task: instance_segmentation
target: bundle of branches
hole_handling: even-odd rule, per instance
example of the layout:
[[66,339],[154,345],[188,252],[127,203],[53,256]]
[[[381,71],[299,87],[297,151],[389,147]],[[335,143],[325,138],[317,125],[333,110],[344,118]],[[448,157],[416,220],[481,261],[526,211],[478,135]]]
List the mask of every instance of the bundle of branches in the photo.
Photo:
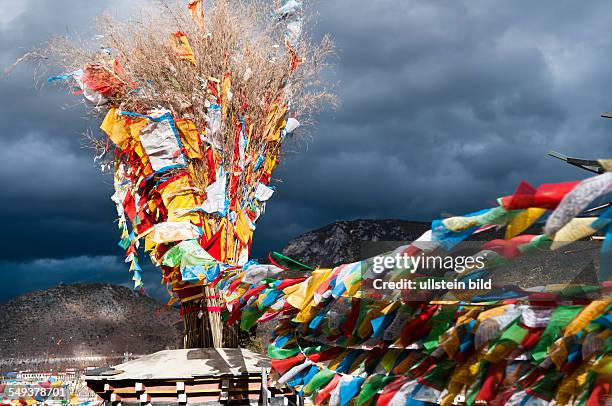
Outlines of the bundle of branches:
[[[247,263],[255,223],[275,189],[270,184],[272,170],[278,163],[282,143],[302,124],[311,124],[314,113],[325,105],[335,103],[334,96],[320,79],[333,52],[333,43],[326,37],[316,44],[302,30],[307,19],[301,1],[221,0],[206,4],[201,0],[190,0],[189,4],[161,5],[150,10],[141,10],[138,17],[121,20],[105,15],[99,18],[100,34],[95,45],[69,38],[56,38],[40,49],[28,53],[22,60],[36,62],[41,71],[58,64],[66,73],[49,78],[49,82],[65,84],[76,94],[82,94],[93,113],[103,119],[101,127],[107,136],[91,138],[103,167],[114,168],[115,192],[112,198],[117,206],[121,239],[136,287],[143,287],[137,253],[142,240],[154,263],[161,267],[163,279],[173,297],[184,302],[200,301],[183,310],[188,314],[194,309],[219,312],[218,297],[210,286],[229,267]],[[211,323],[219,325],[217,316]]]

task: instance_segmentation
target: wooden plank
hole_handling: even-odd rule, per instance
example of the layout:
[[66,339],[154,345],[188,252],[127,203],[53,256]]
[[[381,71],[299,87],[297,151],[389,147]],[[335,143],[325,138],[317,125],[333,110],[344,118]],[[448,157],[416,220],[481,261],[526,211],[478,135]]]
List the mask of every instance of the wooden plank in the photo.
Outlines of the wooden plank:
[[271,393],[268,389],[267,380],[267,373],[264,367],[261,370],[261,390],[262,406],[268,406],[269,402],[269,400],[271,397]]
[[184,392],[185,390],[185,382],[176,382],[176,391],[179,392]]
[[591,172],[599,174],[603,173],[603,169],[597,160],[590,160],[578,158],[569,157],[563,154],[559,153],[555,151],[549,151],[548,155],[558,159],[564,161],[569,164]]
[[114,389],[114,393],[116,393],[124,395],[136,395],[137,391],[132,387],[128,387],[130,388],[116,388]]

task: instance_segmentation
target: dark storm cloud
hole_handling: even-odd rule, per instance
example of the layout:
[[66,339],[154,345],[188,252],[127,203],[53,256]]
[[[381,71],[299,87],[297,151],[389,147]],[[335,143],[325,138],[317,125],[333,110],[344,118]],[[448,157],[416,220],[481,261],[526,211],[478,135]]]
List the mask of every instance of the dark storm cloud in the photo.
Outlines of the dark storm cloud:
[[[30,261],[40,258],[65,258],[84,255],[112,255],[118,252],[116,230],[113,220],[115,210],[109,197],[112,192],[112,176],[101,174],[94,164],[92,151],[86,148],[82,133],[86,130],[97,126],[87,115],[87,109],[78,99],[53,86],[36,87],[32,66],[18,66],[9,76],[0,80],[0,92],[2,96],[2,108],[0,112],[2,147],[0,151],[0,180],[3,186],[0,204],[3,214],[3,243],[0,247],[0,260]],[[72,1],[49,2],[33,0],[3,4],[3,14],[0,18],[0,65],[3,70],[28,50],[57,35],[88,38],[93,34],[87,23],[106,8],[101,4],[78,6]],[[107,2],[106,7],[109,12],[118,12],[118,2]],[[57,67],[50,66],[49,74],[57,74]],[[53,279],[53,274],[47,273],[40,277]]]
[[[535,184],[580,178],[586,174],[545,156],[550,148],[576,156],[595,157],[612,156],[612,121],[599,119],[600,112],[612,109],[612,83],[608,80],[612,65],[612,28],[608,21],[612,6],[605,2],[555,2],[555,6],[531,2],[449,1],[445,2],[328,0],[317,2],[318,20],[314,37],[330,32],[337,43],[339,60],[336,70],[340,108],[321,113],[311,141],[296,143],[275,174],[277,190],[255,232],[254,255],[259,256],[272,249],[280,249],[290,237],[338,219],[365,218],[395,218],[429,220],[443,213],[464,213],[493,205],[496,197],[510,193],[523,178]],[[4,214],[1,276],[10,268],[28,270],[31,284],[57,283],[59,274],[65,282],[78,279],[77,269],[91,260],[88,272],[95,275],[98,268],[116,269],[108,280],[119,281],[122,268],[111,200],[111,179],[94,168],[91,151],[82,148],[81,131],[98,124],[86,120],[84,108],[73,98],[52,87],[34,90],[30,70],[20,66],[8,80],[0,81],[2,134],[0,177],[3,187],[0,204]],[[119,1],[81,5],[78,1],[29,1],[5,3],[0,21],[0,62],[7,66],[26,49],[53,35],[78,32],[91,35],[89,21],[104,8],[117,12],[134,6]],[[55,260],[74,270],[65,274],[40,262]],[[95,258],[118,258],[114,265]]]
[[262,219],[257,233],[271,237],[277,246],[306,229],[344,218],[397,218],[429,220],[443,213],[459,214],[493,205],[496,197],[510,193],[523,178],[535,184],[580,178],[586,174],[545,156],[552,149],[579,156],[610,156],[612,123],[599,118],[600,112],[612,108],[611,85],[607,78],[612,67],[606,57],[612,53],[611,30],[606,18],[610,5],[600,2],[584,7],[573,2],[556,2],[554,10],[531,2],[361,2],[340,1],[322,3],[317,32],[331,32],[338,44],[340,59],[338,69],[340,110],[321,114],[314,140],[303,153],[286,160],[277,174],[283,181],[266,217]]
[[[72,258],[62,259],[44,258],[28,261],[0,261],[0,284],[5,287],[9,286],[12,288],[0,290],[0,304],[14,296],[33,290],[42,289],[62,283],[113,283],[129,287],[133,286],[130,275],[127,270],[126,264],[116,256],[77,256]],[[160,300],[167,300],[168,296],[164,286],[160,285],[157,273],[150,264],[143,267],[143,283],[147,294]]]

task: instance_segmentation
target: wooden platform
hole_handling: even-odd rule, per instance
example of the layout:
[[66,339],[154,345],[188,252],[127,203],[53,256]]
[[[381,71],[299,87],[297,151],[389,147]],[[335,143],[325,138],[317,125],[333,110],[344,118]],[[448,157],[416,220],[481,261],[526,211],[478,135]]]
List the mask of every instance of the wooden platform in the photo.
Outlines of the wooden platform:
[[270,368],[270,359],[244,349],[224,349],[206,348],[200,349],[166,350],[148,355],[111,368],[103,368],[89,372],[85,379],[89,387],[108,404],[135,405],[151,404],[156,405],[166,405],[187,404],[191,405],[252,404],[295,404],[297,400],[290,389],[270,387],[267,378]]

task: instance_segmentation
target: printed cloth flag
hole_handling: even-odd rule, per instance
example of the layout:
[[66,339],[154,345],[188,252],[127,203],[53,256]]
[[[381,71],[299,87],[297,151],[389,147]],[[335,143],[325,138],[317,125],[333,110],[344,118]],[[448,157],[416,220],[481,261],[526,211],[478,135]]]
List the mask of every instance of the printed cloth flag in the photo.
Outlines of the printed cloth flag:
[[336,387],[339,383],[341,379],[341,374],[336,374],[317,394],[314,400],[314,405],[321,405],[328,400],[332,392]]
[[222,115],[221,106],[217,104],[214,104],[209,107],[208,112],[208,118],[206,130],[206,139],[216,150],[221,150],[223,145],[223,141],[221,138],[221,127]]
[[286,107],[280,105],[275,103],[270,106],[269,111],[264,129],[264,134],[265,138],[269,141],[276,141],[280,140],[282,130],[286,124],[285,116],[286,111]]
[[100,127],[117,146],[118,147],[123,150],[128,146],[131,136],[126,118],[118,114],[117,113],[117,109],[113,107],[109,109]]
[[405,384],[409,382],[409,378],[406,376],[396,376],[394,380],[386,385],[381,392],[376,400],[376,404],[382,406],[388,406],[391,402],[395,396]]
[[192,159],[199,159],[203,157],[201,150],[200,143],[200,138],[198,130],[195,124],[191,120],[185,119],[180,119],[175,121],[176,126],[179,132],[180,139],[182,145],[185,149],[187,156]]
[[394,376],[391,376],[379,374],[375,374],[369,376],[364,382],[361,389],[356,401],[356,406],[362,406],[370,404],[375,398],[380,390],[383,388],[394,379]]
[[612,299],[607,300],[595,300],[588,304],[578,315],[578,316],[567,325],[564,330],[564,335],[567,336],[577,334],[587,326],[587,325],[600,316],[612,305]]
[[260,182],[257,186],[255,193],[255,198],[259,200],[260,201],[268,201],[274,192],[274,190],[273,189]]
[[419,384],[417,380],[413,380],[407,382],[403,384],[390,401],[388,406],[402,406],[406,405],[410,398],[413,392],[418,385]]
[[566,224],[559,230],[555,233],[550,249],[555,250],[570,243],[592,235],[597,232],[597,229],[593,227],[593,223],[598,219],[595,217],[585,217],[583,218],[574,218]]
[[570,323],[582,310],[584,306],[573,305],[575,306],[558,306],[552,313],[550,320],[538,342],[531,352],[531,355],[534,360],[538,362],[542,361],[546,356],[548,347],[560,336],[562,329]]
[[536,222],[547,210],[543,208],[528,208],[516,214],[509,222],[506,227],[505,238],[508,240],[516,236],[524,231]]
[[201,265],[210,265],[208,266],[218,265],[218,261],[217,261],[201,247],[197,240],[184,240],[167,251],[162,258],[162,264],[166,266],[175,267],[179,266],[181,270],[188,266],[191,267]]
[[599,197],[612,192],[612,172],[605,172],[605,173],[586,179],[581,182],[565,196],[558,206],[547,219],[544,229],[545,234],[552,236],[575,217],[583,210],[594,200]]
[[102,92],[91,86],[93,83],[95,87],[97,87],[91,77],[92,74],[91,65],[87,65],[84,72],[83,70],[78,70],[72,73],[72,77],[80,90],[80,92],[87,101],[96,106],[100,106],[104,105],[108,103],[108,99],[104,96]]
[[311,360],[306,359],[304,362],[294,366],[290,369],[278,379],[278,383],[282,385],[286,383],[295,377],[307,368],[308,368],[313,364]]
[[500,199],[503,207],[508,210],[516,210],[534,208],[555,209],[565,195],[580,183],[579,181],[551,184],[542,184],[536,189],[525,181],[521,182],[513,195],[504,197]]
[[244,245],[249,244],[253,230],[250,227],[250,222],[247,216],[244,211],[240,211],[235,222],[234,234]]
[[284,131],[288,134],[292,133],[300,126],[300,122],[296,119],[293,117],[291,117],[287,119],[286,127],[285,125]]
[[220,177],[212,184],[206,187],[206,200],[201,204],[201,209],[207,213],[220,213],[223,217],[226,212],[226,192],[227,176],[225,174]]
[[322,387],[331,381],[336,374],[335,372],[327,368],[322,368],[324,369],[319,370],[305,386],[303,389],[305,395],[310,395],[314,392],[319,390]]
[[178,31],[171,34],[172,46],[173,46],[178,57],[181,59],[188,61],[194,65],[196,65],[196,61],[191,47],[188,39],[185,33]]
[[442,220],[442,224],[449,230],[453,232],[458,232],[478,226],[494,224],[503,224],[507,218],[511,216],[512,213],[500,206],[492,209],[485,209],[485,210],[463,216],[452,217]]
[[193,19],[196,23],[200,29],[204,29],[204,11],[203,0],[190,0],[187,6],[190,13]]
[[197,203],[196,196],[194,192],[195,188],[191,184],[188,174],[185,172],[169,179],[159,186],[163,204],[167,211],[167,221],[190,221],[195,224],[200,224],[200,216],[196,213],[190,213],[195,208]]
[[[148,157],[152,167],[156,172],[179,166],[186,166],[186,161],[182,151],[177,130],[170,112],[166,110],[159,110],[161,111],[150,112],[150,116],[135,115],[148,118],[149,124],[140,129],[140,141]],[[124,112],[123,115],[134,115],[134,113],[128,113]]]
[[155,225],[150,235],[151,240],[157,244],[161,244],[169,242],[196,239],[200,236],[201,230],[196,226],[188,222],[163,222]]

